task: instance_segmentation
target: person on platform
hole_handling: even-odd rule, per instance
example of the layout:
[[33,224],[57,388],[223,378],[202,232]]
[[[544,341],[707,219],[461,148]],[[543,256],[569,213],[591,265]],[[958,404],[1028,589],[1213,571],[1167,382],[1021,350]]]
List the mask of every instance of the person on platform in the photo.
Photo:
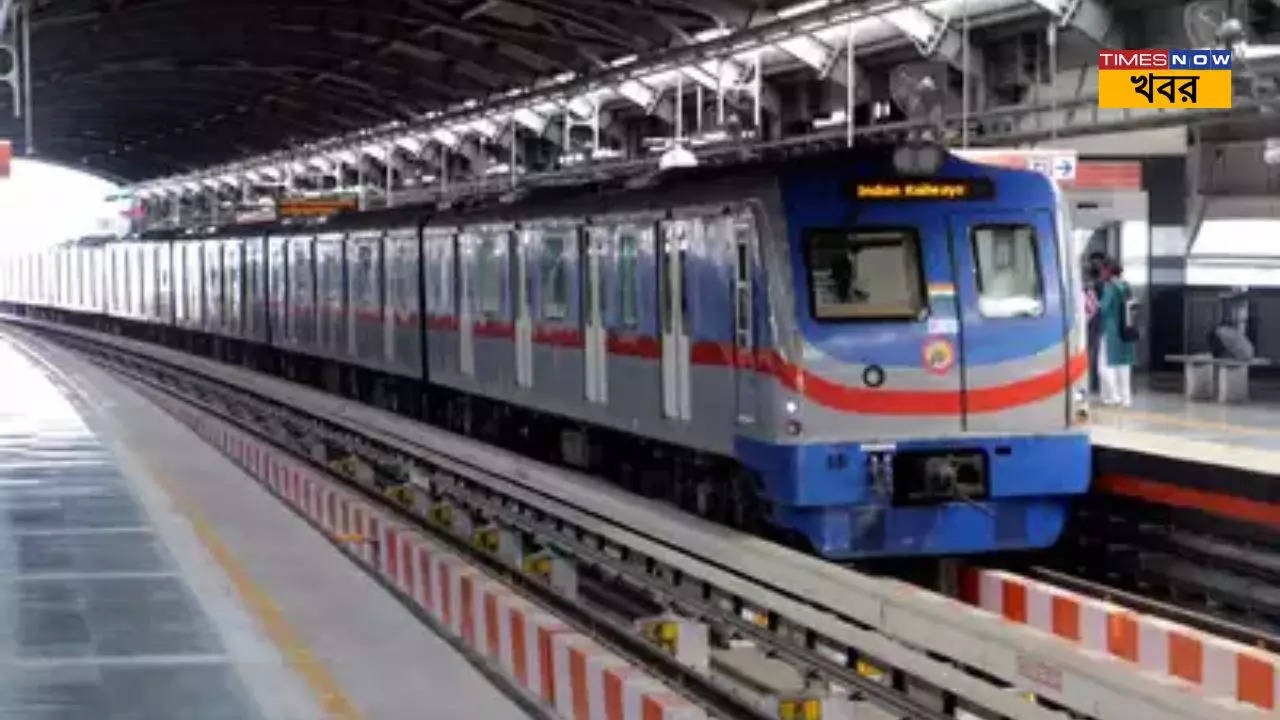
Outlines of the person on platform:
[[1102,405],[1130,407],[1132,401],[1131,374],[1136,354],[1136,341],[1125,331],[1132,321],[1127,316],[1133,291],[1123,277],[1123,269],[1117,261],[1109,258],[1102,264],[1102,292],[1099,301],[1099,315],[1101,319],[1101,330],[1099,354],[1099,372]]
[[1089,370],[1089,388],[1091,392],[1099,393],[1099,372],[1100,368],[1098,360],[1101,332],[1101,318],[1098,313],[1099,303],[1104,285],[1102,278],[1102,267],[1106,257],[1105,253],[1095,251],[1089,254],[1084,279],[1085,308],[1087,321],[1087,343]]

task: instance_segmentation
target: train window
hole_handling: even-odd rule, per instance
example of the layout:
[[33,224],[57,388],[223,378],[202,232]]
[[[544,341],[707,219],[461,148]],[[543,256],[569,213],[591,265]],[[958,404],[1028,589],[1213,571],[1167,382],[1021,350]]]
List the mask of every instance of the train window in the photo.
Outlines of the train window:
[[342,273],[339,256],[339,250],[336,245],[330,247],[323,254],[322,261],[324,289],[324,298],[331,307],[342,304]]
[[398,300],[398,309],[405,313],[413,313],[417,300],[413,279],[417,264],[408,246],[401,244],[397,250],[397,258],[393,266],[396,279],[396,289],[395,296]]
[[477,296],[479,313],[489,316],[496,316],[502,312],[502,290],[508,274],[505,249],[502,244],[505,239],[504,235],[486,235],[480,242],[477,255]]
[[621,324],[625,326],[635,326],[639,323],[638,294],[638,280],[639,236],[634,228],[620,230],[618,238],[618,249],[619,317]]
[[366,244],[356,245],[356,254],[355,271],[352,276],[352,304],[362,309],[373,309],[377,306],[376,294],[372,282],[374,248]]
[[294,258],[291,268],[291,275],[295,289],[295,293],[300,305],[309,306],[311,302],[311,269],[309,265],[308,248],[301,242],[294,240]]
[[813,314],[819,320],[920,319],[925,309],[919,242],[916,231],[908,229],[867,229],[849,230],[817,230],[809,232],[806,245]]
[[563,320],[568,317],[569,299],[569,287],[570,281],[568,264],[565,255],[565,249],[568,242],[564,234],[553,234],[547,233],[542,236],[541,281],[541,292],[542,318],[546,320]]
[[435,275],[427,283],[429,310],[438,315],[454,316],[458,312],[454,287],[455,259],[453,237],[441,235],[430,240],[430,247],[427,251],[433,262],[429,263],[429,270]]
[[979,310],[984,316],[998,318],[1041,315],[1044,307],[1034,229],[1027,225],[985,225],[975,227],[971,234],[979,299]]

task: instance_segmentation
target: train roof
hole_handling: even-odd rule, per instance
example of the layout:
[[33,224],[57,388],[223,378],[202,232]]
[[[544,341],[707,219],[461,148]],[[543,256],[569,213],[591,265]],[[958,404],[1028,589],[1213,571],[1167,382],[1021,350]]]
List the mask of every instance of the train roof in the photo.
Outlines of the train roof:
[[[469,201],[460,200],[446,209],[434,204],[419,204],[332,216],[326,222],[311,224],[276,222],[222,227],[191,239],[233,238],[263,234],[316,234],[419,226],[511,222],[534,215],[545,217],[565,216],[588,217],[597,215],[658,210],[675,204],[686,205],[727,203],[756,196],[781,177],[830,169],[841,175],[884,179],[904,176],[895,169],[894,154],[901,145],[872,144],[817,153],[810,152],[786,156],[760,156],[747,146],[737,160],[588,180],[570,185],[521,187]],[[1020,175],[1044,180],[1039,173],[993,166],[967,160],[945,151],[938,176],[957,177]],[[158,232],[145,234],[142,239],[180,239],[176,232]]]

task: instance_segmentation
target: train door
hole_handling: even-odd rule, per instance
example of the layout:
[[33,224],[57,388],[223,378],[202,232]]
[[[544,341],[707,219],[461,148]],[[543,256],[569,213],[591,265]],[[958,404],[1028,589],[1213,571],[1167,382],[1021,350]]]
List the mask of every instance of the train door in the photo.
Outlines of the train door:
[[317,334],[315,344],[317,350],[334,357],[341,357],[346,351],[346,309],[347,303],[344,267],[344,236],[337,234],[326,234],[315,239],[314,252],[317,284],[316,289]]
[[286,344],[290,341],[289,328],[293,327],[289,307],[289,281],[287,275],[288,237],[269,236],[267,242],[267,295],[268,299],[267,320],[267,339],[272,344]]
[[530,308],[527,255],[532,230],[520,229],[512,235],[513,276],[514,301],[514,334],[517,386],[526,388],[531,387],[533,382],[533,325]]
[[[951,239],[957,267],[969,269],[958,276],[956,286],[961,316],[961,356],[963,360],[963,403],[965,426],[968,431],[1028,433],[1062,428],[1066,424],[1069,380],[1066,359],[1066,332],[1057,247],[1051,213],[1046,211],[978,212],[951,217]],[[1055,389],[1047,394],[1037,392],[1040,387]]]
[[685,273],[684,269],[688,246],[700,223],[694,219],[673,219],[662,223],[662,240],[660,249],[659,296],[661,323],[662,404],[664,417],[685,420],[691,419],[692,402],[690,385],[691,373],[690,341],[686,321]]
[[391,360],[385,321],[383,294],[383,260],[382,239],[377,235],[363,234],[349,238],[347,245],[347,270],[348,286],[346,355],[370,364],[381,365]]
[[244,266],[242,250],[242,240],[228,240],[222,242],[224,252],[222,256],[223,266],[224,312],[222,327],[228,335],[239,337],[243,335],[244,301]]
[[164,324],[171,324],[173,320],[173,297],[172,290],[173,286],[172,267],[171,242],[166,241],[153,245],[157,270],[157,297],[156,308],[159,321]]
[[749,212],[729,219],[733,230],[733,295],[736,415],[738,424],[754,424],[758,406],[758,375],[755,369],[756,344],[754,322],[754,297],[752,284],[756,253],[756,237],[754,221]]
[[288,323],[286,329],[289,342],[295,347],[306,350],[313,349],[317,332],[317,320],[316,269],[313,262],[314,239],[310,237],[294,236],[288,239],[286,274],[290,286]]
[[404,375],[418,375],[422,373],[423,361],[420,353],[425,340],[420,328],[419,289],[424,268],[420,268],[418,232],[416,228],[403,228],[389,232],[384,242],[385,276],[387,280],[386,303],[388,310],[383,321],[387,323],[385,355],[388,361]]
[[475,265],[475,237],[464,233],[458,233],[454,238],[455,275],[458,279],[456,305],[458,313],[459,347],[459,369],[462,374],[473,377],[475,373],[473,304],[475,299],[473,288],[474,282],[473,273]]
[[590,225],[582,235],[583,309],[584,372],[586,399],[591,402],[604,403],[608,401],[607,372],[607,352],[606,348],[607,332],[604,322],[602,306],[602,282],[601,259],[606,251],[609,228]]

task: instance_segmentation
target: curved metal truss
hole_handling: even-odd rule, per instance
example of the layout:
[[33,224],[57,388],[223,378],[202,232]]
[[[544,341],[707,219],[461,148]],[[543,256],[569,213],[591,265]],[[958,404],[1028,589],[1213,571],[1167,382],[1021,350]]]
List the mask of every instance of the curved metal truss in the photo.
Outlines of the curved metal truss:
[[[817,132],[852,138],[855,131],[926,125],[968,141],[971,131],[991,141],[1146,124],[1185,123],[1186,117],[1138,113],[1098,114],[1090,74],[1099,47],[1118,47],[1159,12],[1182,16],[1177,4],[1155,7],[1130,0],[253,0],[0,0],[29,7],[32,20],[36,141],[45,157],[132,179],[150,179],[136,189],[165,205],[208,204],[214,216],[229,196],[357,187],[362,199],[436,183],[538,172],[573,163],[642,156],[647,141],[680,144],[734,139],[785,141]],[[22,136],[21,128],[0,96],[0,136]],[[1274,101],[1256,93],[1240,106],[1249,112]],[[1187,40],[1175,32],[1155,45],[1184,46]]]
[[[564,72],[589,72],[621,54],[654,52],[692,33],[725,24],[721,11],[743,14],[762,4],[746,0],[412,0],[219,0],[25,0],[32,17],[32,79],[38,146],[42,154],[137,179],[317,139],[369,125],[412,118],[459,101],[526,84],[537,78]],[[10,98],[0,96],[0,136],[22,137],[21,121],[14,121]]]

